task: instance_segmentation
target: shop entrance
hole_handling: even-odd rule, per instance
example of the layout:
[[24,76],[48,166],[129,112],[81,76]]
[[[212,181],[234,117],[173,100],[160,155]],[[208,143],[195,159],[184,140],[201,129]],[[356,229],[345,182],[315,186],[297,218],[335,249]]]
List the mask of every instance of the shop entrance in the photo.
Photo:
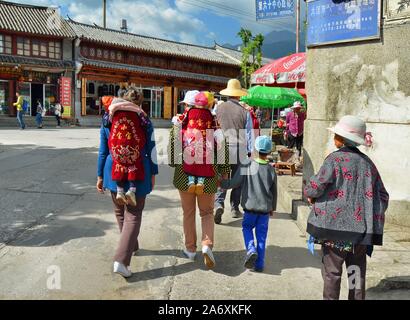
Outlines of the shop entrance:
[[32,83],[31,86],[31,107],[32,105],[31,111],[31,115],[34,116],[36,115],[37,105],[37,101],[40,101],[41,104],[44,108],[44,91],[43,84],[38,84]]

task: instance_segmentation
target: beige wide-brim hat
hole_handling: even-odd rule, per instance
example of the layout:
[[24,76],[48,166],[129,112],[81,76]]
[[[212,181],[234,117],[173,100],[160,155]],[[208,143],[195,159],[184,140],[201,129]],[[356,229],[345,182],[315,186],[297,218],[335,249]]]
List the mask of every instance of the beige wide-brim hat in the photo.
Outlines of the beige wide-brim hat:
[[221,95],[233,97],[240,97],[244,96],[248,94],[247,90],[246,90],[242,88],[239,80],[235,79],[232,79],[228,81],[227,88],[221,91],[220,92]]
[[366,125],[364,121],[359,118],[355,116],[348,115],[341,118],[339,122],[332,128],[328,128],[328,130],[340,136],[358,144],[362,145],[366,145]]

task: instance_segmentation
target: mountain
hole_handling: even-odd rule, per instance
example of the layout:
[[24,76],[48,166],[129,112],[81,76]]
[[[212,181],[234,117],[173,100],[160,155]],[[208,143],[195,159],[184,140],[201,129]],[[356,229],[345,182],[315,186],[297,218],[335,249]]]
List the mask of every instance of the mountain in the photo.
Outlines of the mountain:
[[[295,33],[288,31],[273,31],[265,35],[265,39],[262,48],[262,52],[264,57],[275,59],[291,54],[295,52]],[[305,33],[301,32],[300,37],[299,51],[304,52],[305,50]],[[233,45],[228,43],[223,45],[225,47],[237,50],[242,44]]]

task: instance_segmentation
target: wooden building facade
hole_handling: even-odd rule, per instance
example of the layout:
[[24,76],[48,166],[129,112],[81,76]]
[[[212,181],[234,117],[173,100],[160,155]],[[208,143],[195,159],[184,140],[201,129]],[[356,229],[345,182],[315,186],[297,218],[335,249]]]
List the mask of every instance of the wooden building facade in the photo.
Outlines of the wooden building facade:
[[[0,1],[0,115],[11,116],[16,116],[16,108],[12,106],[16,99],[15,95],[17,90],[29,104],[28,114],[34,116],[36,112],[37,100],[46,108],[46,115],[54,116],[53,104],[60,99],[61,85],[61,79],[65,77],[72,79],[73,73],[72,41],[75,35],[65,20],[61,18],[55,10],[45,7],[18,4]],[[72,100],[67,105],[66,115],[70,116],[71,112]]]

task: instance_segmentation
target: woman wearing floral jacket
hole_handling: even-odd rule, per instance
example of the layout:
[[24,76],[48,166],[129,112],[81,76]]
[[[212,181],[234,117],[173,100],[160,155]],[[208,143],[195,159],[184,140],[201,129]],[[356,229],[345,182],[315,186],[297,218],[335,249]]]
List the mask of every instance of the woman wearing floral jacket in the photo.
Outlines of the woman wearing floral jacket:
[[372,138],[371,133],[366,132],[366,124],[359,118],[352,116],[345,116],[330,130],[335,133],[334,139],[335,145],[339,149],[327,157],[318,174],[311,178],[304,190],[305,195],[313,206],[312,211],[308,219],[307,231],[311,236],[309,240],[311,249],[314,242],[322,245],[323,258],[322,273],[324,281],[324,299],[339,299],[343,263],[346,263],[349,279],[349,299],[365,299],[366,254],[371,254],[374,245],[382,245],[385,215],[388,205],[389,196],[384,186],[378,170],[372,161],[356,147],[360,145],[372,146]]

